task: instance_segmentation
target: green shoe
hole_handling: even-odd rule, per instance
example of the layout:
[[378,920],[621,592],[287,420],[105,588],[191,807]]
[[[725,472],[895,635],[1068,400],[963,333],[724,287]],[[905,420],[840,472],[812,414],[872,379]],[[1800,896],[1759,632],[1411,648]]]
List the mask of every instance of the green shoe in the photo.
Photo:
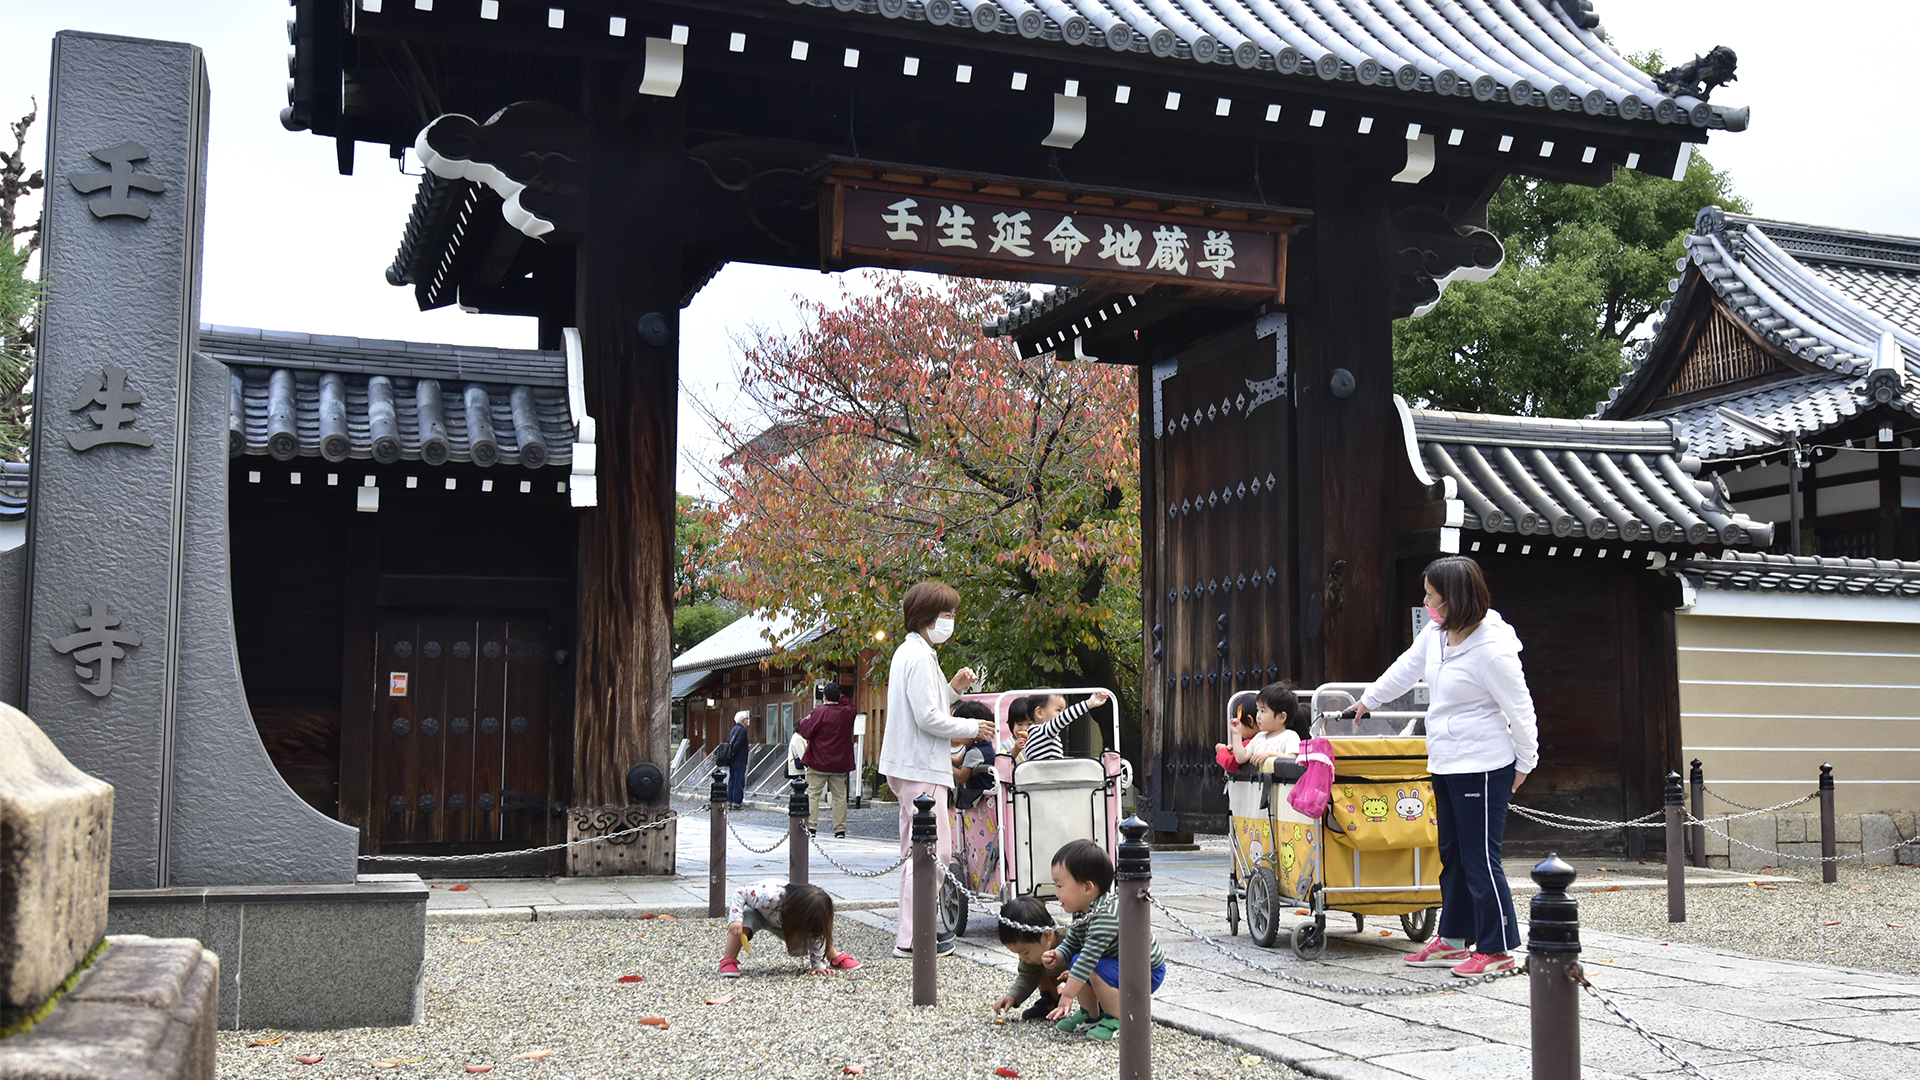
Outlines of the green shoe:
[[1073,1013],[1057,1022],[1057,1028],[1060,1032],[1068,1034],[1081,1034],[1095,1025],[1096,1021],[1084,1008],[1076,1009]]
[[1112,1041],[1115,1037],[1119,1028],[1119,1022],[1117,1017],[1107,1016],[1102,1018],[1086,1031],[1086,1035],[1093,1039],[1105,1042]]

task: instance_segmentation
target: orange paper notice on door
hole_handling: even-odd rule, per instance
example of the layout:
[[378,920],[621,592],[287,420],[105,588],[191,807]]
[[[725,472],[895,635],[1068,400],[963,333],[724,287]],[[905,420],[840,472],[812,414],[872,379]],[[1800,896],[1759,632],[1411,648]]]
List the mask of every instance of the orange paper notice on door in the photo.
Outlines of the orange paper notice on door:
[[408,693],[409,672],[391,672],[389,676],[389,695],[395,697],[405,697]]

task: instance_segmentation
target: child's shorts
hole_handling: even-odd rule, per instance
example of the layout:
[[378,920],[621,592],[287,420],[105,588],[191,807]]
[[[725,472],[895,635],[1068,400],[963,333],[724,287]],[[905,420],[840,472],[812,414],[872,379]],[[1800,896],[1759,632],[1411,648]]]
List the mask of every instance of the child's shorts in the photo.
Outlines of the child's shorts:
[[[1094,974],[1107,985],[1118,988],[1120,984],[1119,964],[1117,957],[1104,959],[1097,962],[1094,968]],[[1150,992],[1157,991],[1164,980],[1167,966],[1163,963],[1151,968],[1151,983]],[[1080,954],[1075,954],[1072,961],[1077,964]]]
[[783,930],[767,921],[757,909],[747,908],[742,912],[742,924],[743,934],[749,939],[758,931],[765,931],[784,941],[784,935]]

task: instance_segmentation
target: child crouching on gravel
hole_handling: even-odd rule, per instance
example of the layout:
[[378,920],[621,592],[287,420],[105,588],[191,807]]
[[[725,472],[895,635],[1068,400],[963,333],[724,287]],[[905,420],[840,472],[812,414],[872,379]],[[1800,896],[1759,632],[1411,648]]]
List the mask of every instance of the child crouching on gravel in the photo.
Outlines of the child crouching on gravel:
[[[1111,891],[1116,871],[1102,847],[1088,840],[1075,840],[1063,846],[1053,857],[1052,872],[1057,898],[1069,916],[1088,911],[1089,917],[1066,931],[1058,946],[1043,953],[1041,962],[1050,966],[1068,959],[1069,972],[1060,989],[1060,1003],[1049,1016],[1063,1033],[1087,1035],[1100,1041],[1111,1041],[1119,1030],[1119,924],[1116,899]],[[1165,961],[1156,936],[1150,936],[1150,992],[1158,989],[1165,977]]]
[[[1067,958],[1058,956],[1052,966],[1042,962],[1042,957],[1060,943],[1060,937],[1053,918],[1043,901],[1029,897],[1019,897],[1001,905],[998,932],[1000,942],[1019,958],[1015,981],[1006,993],[995,1000],[993,1007],[996,1014],[1018,1007],[1034,990],[1039,992],[1035,1003],[1020,1014],[1022,1020],[1044,1020],[1059,1003],[1057,988],[1068,967]],[[1022,927],[1043,927],[1049,929],[1033,930]],[[1009,926],[1007,919],[1023,926]]]
[[742,975],[737,957],[756,931],[765,930],[784,940],[789,956],[808,956],[813,974],[831,970],[854,970],[863,965],[850,954],[835,949],[832,940],[834,909],[832,898],[818,887],[770,879],[739,887],[733,891],[729,911],[729,938],[718,970],[722,978],[736,978]]

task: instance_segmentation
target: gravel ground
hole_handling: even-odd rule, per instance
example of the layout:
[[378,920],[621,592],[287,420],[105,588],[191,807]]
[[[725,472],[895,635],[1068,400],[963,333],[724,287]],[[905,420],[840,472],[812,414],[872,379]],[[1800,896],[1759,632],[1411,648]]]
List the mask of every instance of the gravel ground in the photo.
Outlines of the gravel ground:
[[[519,925],[435,923],[428,928],[425,1023],[406,1028],[287,1033],[271,1046],[249,1046],[282,1032],[220,1032],[217,1069],[224,1079],[266,1077],[395,1076],[463,1077],[482,1064],[496,1077],[743,1077],[841,1077],[853,1065],[870,1077],[991,1078],[1003,1067],[1027,1078],[1087,1078],[1115,1073],[1114,1046],[1060,1034],[1047,1024],[995,1021],[988,1003],[1006,987],[1005,973],[955,957],[941,962],[939,1007],[911,1006],[911,963],[890,959],[891,938],[842,918],[835,944],[868,962],[859,971],[811,977],[771,939],[741,958],[746,977],[723,981],[715,973],[724,931],[717,920],[567,920]],[[1154,1028],[1155,1072],[1165,1076],[1292,1080],[1299,1075],[1269,1059],[1167,1028]],[[667,1027],[643,1025],[642,1017],[662,1017]],[[299,1056],[324,1056],[307,1066]]]
[[1583,928],[1713,947],[1774,958],[1807,961],[1908,975],[1920,975],[1920,867],[1892,866],[1850,869],[1842,866],[1836,885],[1821,885],[1818,868],[1775,871],[1802,877],[1801,883],[1695,888],[1686,892],[1687,923],[1668,924],[1666,890],[1627,890],[1611,893],[1589,892],[1605,875],[1583,876],[1575,888]]

